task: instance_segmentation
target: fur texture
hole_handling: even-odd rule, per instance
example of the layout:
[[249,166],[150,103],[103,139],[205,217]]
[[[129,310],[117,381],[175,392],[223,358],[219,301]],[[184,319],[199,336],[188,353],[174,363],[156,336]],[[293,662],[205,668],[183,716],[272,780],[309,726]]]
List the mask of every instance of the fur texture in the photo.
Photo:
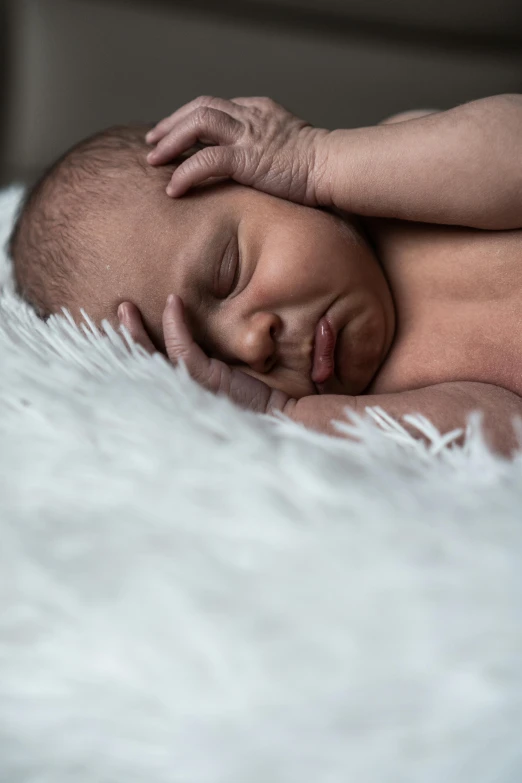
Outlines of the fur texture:
[[[415,419],[434,438],[431,449],[408,435],[382,412],[344,423],[361,441],[340,440],[311,432],[295,424],[247,413],[199,388],[185,372],[134,347],[130,354],[120,336],[79,330],[62,317],[43,325],[11,292],[7,260],[0,259],[0,317],[0,783],[441,783],[516,783],[522,779],[522,458],[509,462],[490,454],[481,440],[479,416],[471,416],[465,448],[453,448],[425,420]],[[20,189],[0,193],[0,240],[6,239]]]

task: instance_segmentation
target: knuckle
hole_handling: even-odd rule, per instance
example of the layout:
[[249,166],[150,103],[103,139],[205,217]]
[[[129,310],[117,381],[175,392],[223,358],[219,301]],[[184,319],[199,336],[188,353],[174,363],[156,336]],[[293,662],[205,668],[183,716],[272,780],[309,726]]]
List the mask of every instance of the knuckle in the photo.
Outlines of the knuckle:
[[163,317],[163,325],[164,329],[170,331],[174,330],[176,326],[176,322],[175,318],[170,310],[164,310]]
[[217,152],[219,148],[215,147],[205,147],[193,156],[193,165],[198,165],[211,166],[215,164],[217,156]]
[[180,358],[186,361],[189,353],[187,349],[178,339],[171,337],[166,337],[165,342],[166,350],[168,355],[171,360],[179,360]]
[[201,125],[205,126],[211,123],[215,124],[217,117],[216,110],[208,106],[203,106],[196,108],[192,116],[193,123],[197,126]]
[[212,158],[208,151],[212,147],[205,147],[197,152],[184,162],[183,167],[184,171],[189,172],[196,171],[202,167],[207,168],[212,164]]
[[231,163],[237,171],[245,170],[248,164],[249,160],[248,152],[244,148],[236,147],[231,150]]
[[193,122],[197,124],[197,123],[202,121],[208,116],[209,112],[208,107],[204,106],[200,106],[196,108],[192,114],[192,118]]
[[210,103],[213,100],[212,96],[206,95],[200,95],[195,99],[194,104],[197,105],[202,105]]
[[234,150],[230,148],[218,147],[214,147],[209,155],[209,161],[207,165],[208,169],[216,175],[226,175],[238,170],[238,167],[236,163],[237,158]]

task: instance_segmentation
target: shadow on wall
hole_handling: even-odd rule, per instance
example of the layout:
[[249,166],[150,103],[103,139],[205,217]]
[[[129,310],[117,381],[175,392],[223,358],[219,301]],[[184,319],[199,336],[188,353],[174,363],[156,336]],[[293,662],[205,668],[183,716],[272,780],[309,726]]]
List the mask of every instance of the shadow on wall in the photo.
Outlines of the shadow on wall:
[[[177,6],[187,8],[196,13],[227,19],[232,22],[241,21],[274,29],[286,29],[294,33],[348,40],[353,37],[377,41],[392,40],[400,45],[445,50],[449,48],[461,52],[493,52],[518,54],[522,43],[522,4],[517,0],[458,0],[452,4],[452,13],[448,13],[448,7],[437,0],[425,0],[421,3],[411,0],[354,0],[220,0],[219,4],[211,0],[177,0]],[[170,0],[150,0],[157,5],[164,5]]]
[[179,0],[0,0],[0,10],[9,15],[2,29],[8,43],[0,48],[4,61],[2,90],[7,90],[2,121],[1,171],[3,180],[30,179],[78,139],[114,123],[156,120],[198,95],[268,95],[315,125],[331,128],[370,125],[398,111],[427,106],[442,109],[486,95],[520,91],[522,84],[522,19],[522,4],[517,0],[483,0],[478,14],[476,0],[454,0],[451,15],[436,0],[393,0],[393,15],[387,0]]

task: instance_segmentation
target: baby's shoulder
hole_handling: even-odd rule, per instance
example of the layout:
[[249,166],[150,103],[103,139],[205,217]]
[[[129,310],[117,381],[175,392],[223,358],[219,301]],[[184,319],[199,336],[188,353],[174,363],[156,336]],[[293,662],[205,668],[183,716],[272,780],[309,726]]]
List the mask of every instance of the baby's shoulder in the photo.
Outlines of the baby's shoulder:
[[488,231],[458,227],[405,223],[398,221],[373,221],[376,248],[390,288],[396,311],[396,335],[387,358],[373,382],[372,389],[378,393],[413,388],[457,380],[490,384],[522,395],[522,333],[519,327],[519,315],[522,310],[522,231]]
[[[429,223],[422,223],[386,218],[363,217],[361,222],[366,238],[377,254],[380,260],[385,263],[395,261],[399,258],[411,258],[420,263],[432,254],[445,255],[451,254],[459,257],[462,264],[468,260],[472,263],[488,256],[496,258],[502,263],[511,262],[516,263],[522,261],[522,229],[495,231],[459,226],[454,226]],[[480,259],[476,253],[480,249]]]

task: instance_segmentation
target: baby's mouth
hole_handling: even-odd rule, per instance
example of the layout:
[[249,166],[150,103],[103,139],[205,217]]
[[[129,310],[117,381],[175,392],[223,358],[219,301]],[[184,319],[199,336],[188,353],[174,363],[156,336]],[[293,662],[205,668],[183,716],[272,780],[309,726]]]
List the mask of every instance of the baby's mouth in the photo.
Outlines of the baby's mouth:
[[312,360],[312,364],[311,379],[314,384],[321,386],[333,376],[335,368],[335,356],[336,334],[327,313],[319,321],[316,327]]

